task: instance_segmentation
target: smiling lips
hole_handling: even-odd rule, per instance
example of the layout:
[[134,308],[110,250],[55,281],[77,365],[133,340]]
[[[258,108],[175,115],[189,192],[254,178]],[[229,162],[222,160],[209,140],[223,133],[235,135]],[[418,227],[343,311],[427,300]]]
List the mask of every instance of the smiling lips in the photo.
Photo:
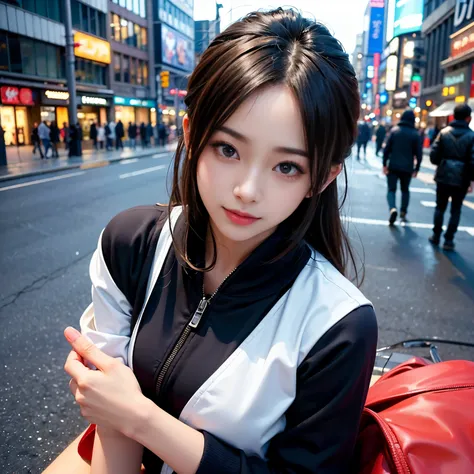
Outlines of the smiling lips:
[[229,210],[224,208],[225,213],[231,222],[235,224],[244,226],[252,224],[261,219],[250,214],[236,210]]

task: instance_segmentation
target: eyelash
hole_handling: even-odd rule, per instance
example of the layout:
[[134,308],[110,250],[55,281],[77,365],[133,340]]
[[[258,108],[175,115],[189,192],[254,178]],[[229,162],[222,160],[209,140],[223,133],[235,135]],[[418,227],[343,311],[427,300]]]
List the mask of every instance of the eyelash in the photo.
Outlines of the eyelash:
[[[297,171],[297,175],[288,175],[283,173],[279,173],[283,176],[288,179],[296,178],[298,174],[304,174],[304,170],[302,168],[298,163],[291,161],[284,161],[280,163],[274,168],[279,166],[286,165],[290,165],[294,167]],[[217,150],[222,147],[228,147],[234,150],[235,154],[238,151],[233,146],[228,143],[224,142],[216,142],[211,144],[211,147],[215,149],[219,156],[227,160],[232,160],[236,158],[231,157],[227,157],[221,153]]]

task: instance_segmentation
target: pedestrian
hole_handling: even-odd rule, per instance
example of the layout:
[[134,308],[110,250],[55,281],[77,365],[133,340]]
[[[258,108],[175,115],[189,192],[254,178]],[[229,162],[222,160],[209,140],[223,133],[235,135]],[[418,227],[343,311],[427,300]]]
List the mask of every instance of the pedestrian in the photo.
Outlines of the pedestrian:
[[107,126],[106,123],[104,128],[104,124],[99,124],[99,128],[97,130],[97,138],[99,145],[100,149],[103,150],[104,148],[104,143],[106,138],[106,134],[105,127]]
[[382,148],[386,135],[386,130],[385,123],[381,122],[376,131],[376,156],[379,156],[379,152],[383,149]]
[[434,222],[433,235],[428,239],[435,245],[439,245],[442,232],[444,216],[450,198],[451,200],[451,213],[448,227],[444,235],[445,239],[443,249],[448,251],[455,249],[454,238],[459,224],[463,202],[467,192],[472,192],[474,177],[474,133],[469,127],[472,109],[466,104],[458,104],[454,110],[454,120],[445,128],[441,130],[433,144],[430,154],[430,162],[438,167],[435,175],[436,187],[436,208],[434,214]]
[[93,146],[96,151],[98,148],[98,131],[95,122],[91,122],[90,131],[90,138],[91,138],[93,142]]
[[52,152],[52,157],[58,158],[59,157],[58,150],[58,144],[60,141],[60,130],[57,125],[56,121],[51,122],[50,133],[50,137]]
[[[358,85],[348,56],[326,27],[291,10],[258,11],[230,25],[203,55],[189,79],[187,101],[189,117],[184,116],[175,159],[170,205],[141,206],[121,213],[106,226],[90,266],[93,302],[81,318],[82,335],[70,327],[64,333],[73,347],[64,368],[71,377],[70,387],[84,417],[92,424],[81,453],[103,472],[139,472],[142,462],[146,472],[194,473],[349,472],[358,430],[375,359],[377,327],[373,306],[346,276],[345,255],[349,245],[340,216],[336,178],[352,148],[359,107]],[[75,472],[80,460],[74,447],[47,470],[48,474]]]
[[371,133],[369,125],[364,121],[360,121],[358,124],[357,148],[357,161],[360,161],[360,151],[362,147],[364,151],[364,157],[366,160],[366,152],[367,144],[371,137]]
[[65,150],[68,150],[69,142],[69,128],[66,122],[63,122],[63,127],[61,130],[61,137],[63,141],[65,146]]
[[114,121],[110,121],[108,125],[108,132],[106,128],[107,140],[107,150],[112,150],[114,146],[114,143],[116,139],[115,129],[116,125]]
[[120,149],[119,148],[123,150],[123,144],[122,140],[125,135],[124,127],[122,122],[119,118],[119,120],[116,125],[115,129],[116,141],[116,150]]
[[47,126],[46,121],[40,123],[38,127],[38,134],[42,144],[44,148],[44,156],[47,160],[48,156],[48,152],[50,148],[50,128]]
[[168,133],[166,126],[162,123],[160,123],[158,127],[158,134],[159,142],[160,146],[164,147],[167,143]]
[[35,121],[34,126],[31,135],[31,140],[33,147],[33,154],[35,154],[37,149],[39,152],[42,160],[44,157],[43,152],[41,146],[41,142],[39,136],[38,127],[38,123],[36,122]]
[[77,152],[78,152],[77,156],[82,156],[82,148],[83,132],[82,128],[79,122],[76,123],[77,143]]
[[128,131],[129,140],[129,144],[130,148],[135,149],[136,149],[136,145],[137,129],[136,124],[129,122]]
[[410,182],[412,177],[416,178],[418,172],[420,168],[422,159],[422,145],[421,138],[415,127],[415,114],[411,109],[403,112],[401,119],[397,126],[393,128],[389,136],[384,150],[383,161],[384,173],[387,177],[388,191],[387,198],[390,210],[389,223],[392,227],[398,216],[396,204],[396,193],[398,180],[399,181],[402,195],[400,218],[405,222],[410,198],[409,189]]
[[432,127],[430,135],[430,146],[432,145],[440,132],[440,129],[438,125],[436,124]]
[[146,148],[148,146],[147,141],[147,136],[146,127],[144,123],[142,122],[140,126],[140,135],[142,148]]
[[147,143],[151,145],[149,146],[152,146],[153,128],[154,127],[150,124],[152,123],[148,123],[146,127],[146,131]]

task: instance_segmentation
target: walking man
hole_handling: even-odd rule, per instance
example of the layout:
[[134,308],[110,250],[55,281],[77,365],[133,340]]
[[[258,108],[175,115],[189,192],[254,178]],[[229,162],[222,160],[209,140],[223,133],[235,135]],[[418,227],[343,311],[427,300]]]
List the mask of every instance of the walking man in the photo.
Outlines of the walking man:
[[357,150],[357,161],[360,161],[360,151],[362,147],[364,151],[364,157],[366,160],[366,152],[367,144],[371,137],[371,133],[369,125],[364,121],[360,121],[358,124]]
[[128,130],[129,142],[129,147],[133,149],[136,149],[136,145],[137,129],[136,124],[132,124],[132,122],[129,122]]
[[472,109],[466,104],[458,104],[454,110],[454,120],[439,133],[432,146],[430,160],[433,164],[438,166],[435,176],[437,187],[436,210],[435,208],[433,234],[429,239],[434,246],[439,244],[442,231],[444,214],[447,208],[448,202],[451,197],[451,213],[448,227],[444,235],[445,239],[443,250],[455,250],[454,237],[460,220],[462,205],[467,192],[472,192],[474,177],[474,133],[469,127]]
[[50,148],[50,129],[47,125],[46,122],[41,122],[39,126],[38,127],[38,134],[44,148],[44,152],[45,158],[48,158],[48,152]]
[[35,154],[37,149],[39,150],[42,160],[44,156],[41,147],[41,142],[39,137],[38,126],[37,122],[34,122],[34,127],[31,134],[31,139],[33,146],[33,154]]
[[378,127],[376,133],[376,153],[375,151],[376,156],[379,156],[379,152],[382,150],[382,146],[386,136],[386,131],[385,124],[382,122]]
[[405,222],[410,198],[409,189],[410,182],[412,177],[416,178],[418,172],[420,168],[422,159],[422,147],[421,138],[415,127],[415,113],[411,110],[406,110],[402,115],[400,121],[397,126],[392,129],[386,144],[383,157],[383,167],[384,173],[387,177],[388,190],[387,199],[390,211],[389,222],[390,226],[393,226],[398,216],[396,204],[396,197],[397,183],[400,179],[400,185],[402,194],[400,218]]
[[123,121],[119,120],[115,127],[116,141],[116,150],[119,150],[119,148],[123,150],[123,144],[122,140],[125,135],[124,127],[122,122]]

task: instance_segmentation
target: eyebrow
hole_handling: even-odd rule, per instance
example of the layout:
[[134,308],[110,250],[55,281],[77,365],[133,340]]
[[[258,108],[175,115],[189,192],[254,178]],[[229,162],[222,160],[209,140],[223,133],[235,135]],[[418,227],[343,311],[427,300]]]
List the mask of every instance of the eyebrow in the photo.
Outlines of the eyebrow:
[[[303,157],[308,158],[308,153],[304,150],[291,147],[279,146],[273,149],[275,152],[285,154],[291,154],[298,155]],[[245,143],[249,143],[249,139],[240,133],[231,128],[224,126],[220,126],[217,130],[224,132]]]

